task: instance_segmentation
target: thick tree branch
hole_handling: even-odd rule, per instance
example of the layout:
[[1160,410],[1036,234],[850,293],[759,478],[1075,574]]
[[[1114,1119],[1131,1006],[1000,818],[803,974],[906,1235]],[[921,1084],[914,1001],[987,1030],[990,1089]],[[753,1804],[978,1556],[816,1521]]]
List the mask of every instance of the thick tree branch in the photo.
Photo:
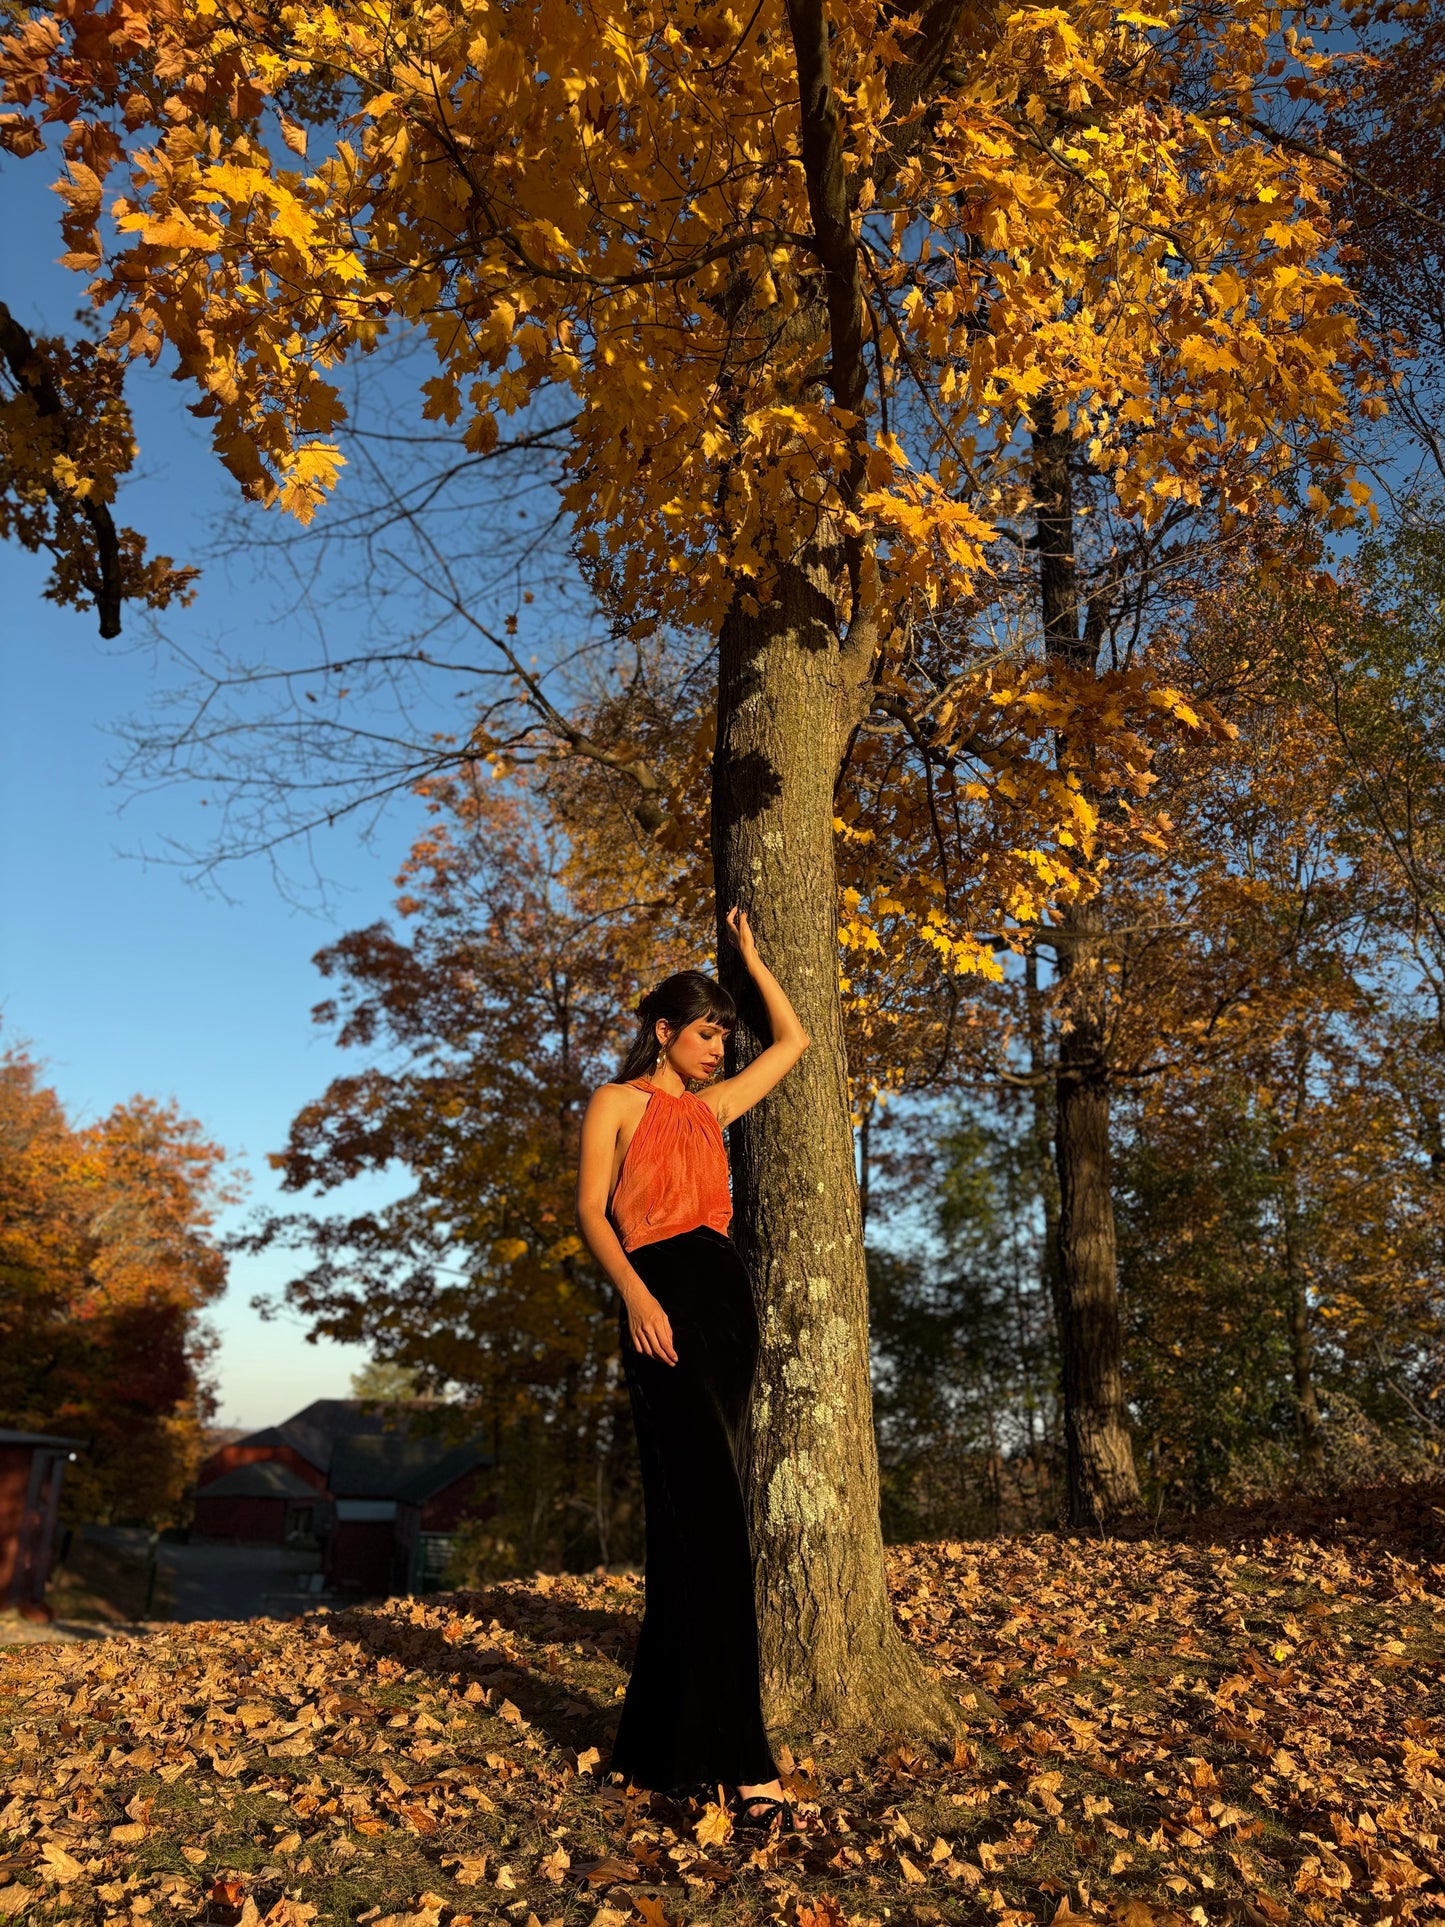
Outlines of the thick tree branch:
[[[909,49],[909,60],[893,69],[889,78],[889,101],[898,122],[877,155],[871,173],[875,192],[883,192],[900,167],[923,143],[931,130],[932,113],[914,111],[944,75],[964,8],[961,0],[935,0],[925,11]],[[851,195],[855,204],[866,175],[860,170],[855,176]]]

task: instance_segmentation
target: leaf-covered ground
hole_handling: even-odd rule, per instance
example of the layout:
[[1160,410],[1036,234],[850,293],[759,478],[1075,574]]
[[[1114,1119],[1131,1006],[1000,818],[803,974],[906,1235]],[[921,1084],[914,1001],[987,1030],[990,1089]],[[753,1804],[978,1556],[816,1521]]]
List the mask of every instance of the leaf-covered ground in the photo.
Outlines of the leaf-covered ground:
[[995,1693],[1005,1713],[948,1752],[904,1733],[859,1742],[829,1732],[794,1736],[785,1763],[806,1831],[770,1844],[730,1837],[716,1808],[634,1793],[600,1778],[643,1596],[636,1578],[534,1578],[487,1590],[267,1623],[188,1625],[92,1642],[17,1648],[0,1655],[0,1916],[160,1927],[175,1919],[241,1927],[360,1922],[362,1927],[785,1923],[792,1927],[949,1922],[1421,1922],[1445,1919],[1440,1710],[1445,1669],[1445,1492],[1415,1506],[1412,1531],[1219,1536],[1219,1543],[1031,1538],[893,1549],[896,1609],[909,1634],[960,1692],[971,1674]]

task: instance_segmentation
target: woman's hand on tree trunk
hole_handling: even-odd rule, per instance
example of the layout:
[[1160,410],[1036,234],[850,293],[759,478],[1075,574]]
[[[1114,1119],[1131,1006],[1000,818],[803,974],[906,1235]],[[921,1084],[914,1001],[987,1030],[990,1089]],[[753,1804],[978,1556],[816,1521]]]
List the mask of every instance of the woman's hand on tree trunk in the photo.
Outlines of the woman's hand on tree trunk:
[[638,1353],[675,1366],[677,1362],[670,1322],[659,1301],[650,1292],[627,1303],[630,1336]]
[[740,953],[744,963],[750,970],[758,958],[756,943],[750,928],[746,911],[735,905],[726,915],[725,925],[731,940]]

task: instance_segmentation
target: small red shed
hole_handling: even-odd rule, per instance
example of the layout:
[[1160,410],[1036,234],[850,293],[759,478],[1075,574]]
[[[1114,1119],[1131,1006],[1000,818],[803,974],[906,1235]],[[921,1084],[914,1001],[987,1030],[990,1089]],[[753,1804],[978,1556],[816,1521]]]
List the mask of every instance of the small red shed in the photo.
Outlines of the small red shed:
[[39,1613],[42,1607],[54,1554],[56,1526],[64,1469],[86,1442],[63,1437],[0,1429],[0,1604]]

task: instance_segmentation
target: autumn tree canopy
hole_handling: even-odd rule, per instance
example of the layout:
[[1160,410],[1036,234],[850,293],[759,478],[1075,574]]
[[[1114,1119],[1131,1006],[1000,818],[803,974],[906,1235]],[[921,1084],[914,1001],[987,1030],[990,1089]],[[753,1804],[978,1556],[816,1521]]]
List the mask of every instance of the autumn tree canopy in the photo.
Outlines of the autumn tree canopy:
[[[1234,733],[1162,757],[1156,794],[1174,822],[1166,852],[1137,851],[1111,865],[1096,901],[1109,984],[1098,1056],[1113,1107],[1111,1193],[1119,1213],[1120,1375],[1145,1503],[1187,1509],[1438,1467],[1442,1440],[1441,1152],[1438,929],[1439,535],[1414,517],[1330,577],[1299,566],[1281,578],[1235,575],[1169,641],[1181,680],[1209,692]],[[952,1082],[919,1117],[901,1116],[887,1134],[908,1142],[902,1182],[888,1184],[870,1262],[885,1500],[890,1528],[914,1536],[1050,1521],[1057,1506],[1064,1419],[1049,1368],[1062,1332],[1052,1310],[1051,1090],[1067,1008],[1048,961],[1069,932],[1044,923],[1026,967],[974,992]]]
[[[1128,603],[1191,508],[1234,519],[1281,506],[1317,480],[1335,501],[1350,380],[1362,371],[1351,298],[1333,262],[1328,166],[1267,130],[1272,107],[1318,90],[1322,61],[1265,6],[1182,7],[1157,18],[1092,4],[1060,10],[761,7],[745,18],[722,7],[408,6],[379,22],[364,8],[259,10],[73,2],[20,18],[2,56],[10,150],[38,154],[47,122],[62,120],[65,260],[88,277],[113,362],[172,355],[241,487],[309,519],[337,481],[346,433],[337,369],[401,330],[425,337],[436,359],[416,411],[481,454],[539,398],[555,394],[569,411],[561,497],[594,590],[629,634],[668,624],[715,631],[735,599],[770,600],[782,565],[828,529],[838,551],[836,613],[884,707],[901,708],[933,748],[959,752],[1006,815],[1026,796],[1041,836],[1086,843],[1095,826],[1078,784],[1036,751],[1042,697],[1028,675],[976,672],[980,638],[956,614],[988,604],[1016,570],[1015,532],[1030,512],[1029,425],[1058,421],[1107,502],[1114,600]],[[1054,674],[1053,721],[1079,702],[1093,785],[1135,787],[1137,748],[1112,769],[1096,754],[1138,691],[1061,692]],[[1070,873],[998,853],[998,904],[1024,916]],[[920,878],[910,907],[927,939],[973,967],[981,952]],[[126,457],[128,428],[118,416],[110,450],[91,444],[72,488],[104,493]],[[950,647],[927,644],[941,614],[956,628]]]
[[66,1503],[70,1516],[91,1521],[164,1524],[181,1517],[213,1403],[206,1368],[210,1346],[203,1313],[225,1291],[226,1263],[213,1229],[215,1208],[225,1195],[223,1152],[173,1106],[137,1097],[92,1126],[75,1128],[32,1059],[14,1050],[0,1060],[0,1403],[9,1424],[80,1437],[89,1442],[66,1478]]

